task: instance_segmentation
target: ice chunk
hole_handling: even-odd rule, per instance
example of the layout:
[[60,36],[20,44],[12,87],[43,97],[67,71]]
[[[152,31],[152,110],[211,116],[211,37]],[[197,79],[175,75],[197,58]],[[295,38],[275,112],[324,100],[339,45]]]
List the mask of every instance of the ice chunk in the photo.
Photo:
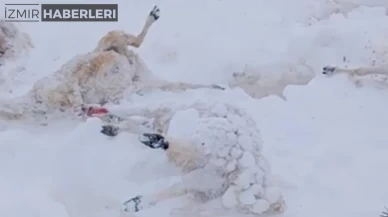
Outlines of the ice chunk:
[[236,136],[233,132],[228,132],[226,136],[226,137],[229,141],[233,141],[236,140],[237,137]]
[[246,151],[243,155],[239,161],[239,163],[242,168],[246,168],[255,167],[256,165],[255,159],[253,155],[254,154],[250,154],[252,153]]
[[218,154],[219,157],[226,157],[227,156],[229,152],[229,148],[227,147],[222,147],[217,154]]
[[211,110],[212,113],[219,117],[223,117],[227,115],[228,113],[226,106],[220,103],[219,103],[215,105]]
[[254,195],[260,198],[261,198],[265,195],[264,194],[263,188],[261,184],[255,184],[250,187],[250,191],[252,191]]
[[229,118],[227,119],[237,127],[245,127],[246,125],[244,120],[235,114],[228,114],[227,118]]
[[256,200],[254,193],[249,188],[248,190],[241,192],[239,198],[240,202],[244,205],[251,205],[255,204]]
[[271,204],[267,201],[263,199],[258,199],[260,200],[257,200],[256,204],[253,206],[252,211],[253,212],[257,214],[261,214],[267,210],[269,209],[270,205]]
[[264,176],[263,171],[262,173],[260,169],[260,173],[259,171],[256,175],[256,183],[261,185],[264,184]]
[[222,203],[224,207],[228,208],[232,208],[237,206],[238,204],[238,202],[236,198],[235,191],[236,190],[234,186],[230,186],[232,187],[229,187],[222,197]]
[[242,135],[238,137],[238,141],[241,147],[246,151],[252,151],[253,149],[253,142],[252,137],[246,135]]
[[211,161],[214,165],[222,167],[224,167],[226,164],[227,163],[225,159],[221,158],[216,158],[218,159],[212,159]]
[[281,201],[281,195],[282,195],[279,189],[275,188],[267,188],[266,190],[266,194],[267,200],[271,203],[275,203],[279,201],[280,199]]
[[240,173],[236,181],[235,182],[236,185],[240,187],[240,189],[244,189],[244,190],[248,188],[253,184],[255,183],[255,170],[244,170],[244,171]]
[[237,159],[242,156],[243,152],[243,151],[239,149],[234,147],[234,148],[231,149],[230,155],[235,159]]
[[238,161],[234,160],[230,162],[229,162],[226,167],[227,172],[231,172],[235,170],[237,166],[237,162]]

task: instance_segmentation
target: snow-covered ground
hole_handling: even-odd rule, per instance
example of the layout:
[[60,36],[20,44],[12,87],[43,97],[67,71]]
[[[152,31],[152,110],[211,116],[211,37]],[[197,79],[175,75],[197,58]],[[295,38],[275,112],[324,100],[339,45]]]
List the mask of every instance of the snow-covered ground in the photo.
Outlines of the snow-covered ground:
[[[23,65],[27,69],[16,74],[3,72],[6,80],[0,87],[2,96],[18,95],[25,92],[37,79],[54,71],[76,54],[91,51],[101,36],[110,29],[120,29],[134,33],[140,30],[148,11],[155,3],[161,7],[161,18],[150,31],[143,47],[137,51],[154,73],[170,80],[226,84],[233,72],[242,71],[245,67],[258,68],[262,65],[270,65],[276,70],[277,64],[305,62],[313,67],[317,75],[307,86],[290,86],[285,90],[286,102],[274,96],[254,100],[238,89],[210,95],[206,89],[177,94],[156,92],[129,98],[132,103],[145,104],[157,101],[169,102],[188,101],[200,98],[226,99],[247,109],[258,123],[264,143],[264,152],[275,175],[273,182],[282,189],[287,205],[284,217],[308,217],[379,216],[384,204],[388,203],[388,177],[387,168],[388,140],[386,132],[388,120],[388,91],[369,81],[359,89],[344,76],[326,77],[320,75],[321,69],[325,64],[354,67],[384,63],[388,58],[388,18],[385,7],[354,7],[347,3],[362,3],[374,6],[388,6],[385,0],[364,1],[360,0],[333,1],[285,0],[260,1],[254,0],[241,1],[223,0],[216,1],[200,0],[175,1],[159,0],[123,0],[119,2],[119,23],[20,23],[23,30],[29,33],[36,47],[30,55],[10,64],[17,66]],[[163,155],[140,145],[134,135],[124,133],[113,139],[100,134],[98,125],[91,122],[80,124],[58,120],[49,127],[9,126],[0,133],[0,216],[9,217],[31,216],[50,217],[118,217],[122,201],[139,193],[149,192],[167,185],[171,182],[169,177],[175,174],[174,168],[168,165]],[[176,199],[135,215],[168,217],[172,208],[179,206]],[[101,0],[89,3],[108,3]],[[346,13],[329,15],[337,11]],[[275,75],[262,73],[264,77]]]

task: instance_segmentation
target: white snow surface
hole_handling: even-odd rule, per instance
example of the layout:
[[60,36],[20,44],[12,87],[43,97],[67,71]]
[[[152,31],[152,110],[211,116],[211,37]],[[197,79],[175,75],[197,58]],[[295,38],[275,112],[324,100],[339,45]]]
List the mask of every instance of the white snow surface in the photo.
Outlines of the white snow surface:
[[[268,160],[273,176],[269,182],[281,188],[288,209],[280,216],[289,217],[350,217],[379,216],[384,204],[388,204],[388,151],[387,126],[388,90],[377,87],[371,82],[359,89],[344,76],[326,77],[320,75],[321,69],[325,64],[354,67],[384,63],[388,58],[388,18],[386,14],[387,1],[381,0],[348,0],[344,1],[308,0],[237,1],[227,0],[212,1],[204,0],[171,1],[161,0],[118,0],[110,2],[119,3],[119,23],[20,23],[20,27],[29,34],[35,46],[29,55],[9,63],[7,69],[25,67],[24,71],[19,72],[3,82],[0,87],[1,95],[5,97],[20,95],[26,92],[36,80],[56,70],[74,55],[91,51],[101,36],[111,29],[120,29],[130,32],[140,31],[145,16],[155,3],[161,7],[161,18],[151,29],[143,47],[136,50],[154,73],[169,80],[179,80],[197,83],[215,83],[226,84],[232,73],[247,68],[258,68],[263,65],[297,64],[301,60],[313,67],[316,77],[307,85],[286,87],[284,94],[287,102],[273,95],[260,99],[253,99],[238,88],[215,93],[209,90],[196,90],[177,94],[158,92],[149,93],[144,96],[132,96],[127,99],[129,105],[143,107],[152,103],[169,105],[191,103],[198,99],[211,101],[218,100],[233,103],[245,109],[257,122],[263,142],[263,154]],[[176,172],[161,153],[143,146],[137,140],[137,135],[123,133],[113,139],[99,133],[100,120],[90,119],[85,123],[55,120],[46,127],[4,123],[0,124],[0,216],[9,217],[33,216],[48,217],[119,217],[121,203],[129,197],[146,192],[152,192],[170,185]],[[172,199],[134,216],[171,216],[171,210],[180,206],[180,199]],[[99,0],[84,3],[108,3]],[[234,212],[228,216],[239,217]],[[261,73],[264,78],[268,75]]]

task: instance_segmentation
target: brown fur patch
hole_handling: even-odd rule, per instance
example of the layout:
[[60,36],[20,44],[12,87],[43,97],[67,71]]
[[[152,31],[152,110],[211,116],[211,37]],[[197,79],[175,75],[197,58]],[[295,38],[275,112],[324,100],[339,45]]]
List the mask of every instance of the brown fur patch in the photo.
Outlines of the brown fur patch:
[[78,78],[81,83],[86,83],[87,80],[96,76],[103,71],[104,68],[111,66],[117,56],[116,52],[110,51],[106,51],[108,52],[102,52],[97,55],[87,62],[82,62],[78,64],[74,72],[74,75]]

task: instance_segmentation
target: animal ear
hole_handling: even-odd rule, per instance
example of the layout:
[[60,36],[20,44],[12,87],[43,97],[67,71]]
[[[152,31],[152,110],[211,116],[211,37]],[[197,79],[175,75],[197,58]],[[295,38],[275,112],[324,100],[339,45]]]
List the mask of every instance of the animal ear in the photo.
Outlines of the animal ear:
[[162,135],[154,133],[144,133],[139,139],[143,144],[153,149],[162,148],[166,150],[168,147],[168,143]]

